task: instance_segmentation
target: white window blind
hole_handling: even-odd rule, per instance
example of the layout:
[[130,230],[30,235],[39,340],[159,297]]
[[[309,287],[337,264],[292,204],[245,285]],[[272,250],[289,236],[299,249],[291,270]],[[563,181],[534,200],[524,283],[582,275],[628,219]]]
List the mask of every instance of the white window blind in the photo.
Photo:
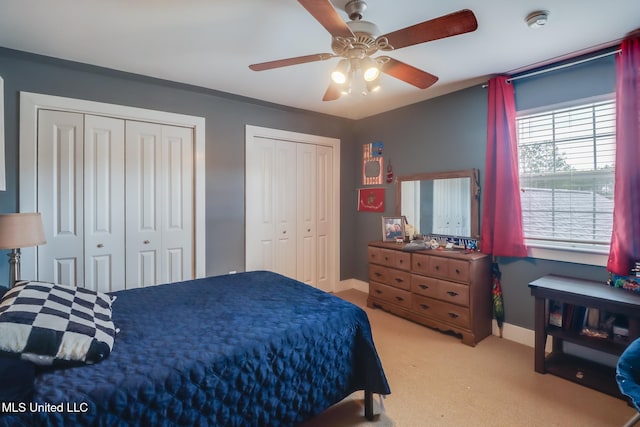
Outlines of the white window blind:
[[579,245],[609,245],[612,231],[615,152],[615,101],[604,101],[581,106],[522,116],[517,119],[519,168],[524,236],[527,241],[550,242],[557,246],[570,248]]

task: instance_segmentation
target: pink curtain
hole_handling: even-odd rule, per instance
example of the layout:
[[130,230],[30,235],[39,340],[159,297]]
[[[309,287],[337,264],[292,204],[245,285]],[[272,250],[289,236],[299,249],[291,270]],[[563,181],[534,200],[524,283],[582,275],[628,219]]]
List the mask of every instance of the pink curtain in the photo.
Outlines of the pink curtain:
[[607,267],[609,271],[619,275],[629,275],[635,261],[640,260],[640,33],[637,31],[622,42],[621,51],[616,59],[616,153],[613,228],[610,251]]
[[509,84],[505,75],[490,79],[488,89],[488,114],[486,162],[483,194],[481,238],[480,245],[482,252],[496,256],[521,257],[527,256],[527,251],[523,241],[522,218],[520,199],[519,176],[517,150],[515,95],[513,85]]

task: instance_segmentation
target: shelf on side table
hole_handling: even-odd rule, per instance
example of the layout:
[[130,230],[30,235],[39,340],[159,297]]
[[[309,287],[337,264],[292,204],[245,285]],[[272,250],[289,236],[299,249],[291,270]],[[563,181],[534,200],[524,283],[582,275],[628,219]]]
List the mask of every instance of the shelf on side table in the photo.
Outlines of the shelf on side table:
[[618,398],[623,398],[618,388],[615,378],[615,368],[604,365],[579,357],[560,352],[552,352],[545,358],[545,368],[547,372],[590,388],[596,389],[600,391]]

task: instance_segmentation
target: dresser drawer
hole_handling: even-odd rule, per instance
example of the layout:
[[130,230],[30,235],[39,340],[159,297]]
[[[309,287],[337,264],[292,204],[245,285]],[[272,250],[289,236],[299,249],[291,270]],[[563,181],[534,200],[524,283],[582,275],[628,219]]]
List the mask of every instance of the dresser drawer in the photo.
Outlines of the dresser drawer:
[[430,258],[429,262],[428,273],[440,277],[463,282],[469,282],[470,278],[470,269],[469,262],[463,260],[449,259],[441,257],[434,257],[436,256]]
[[411,270],[416,273],[423,274],[429,274],[430,260],[431,256],[425,254],[421,254],[413,253],[411,261]]
[[369,264],[369,280],[380,282],[400,289],[409,290],[411,289],[411,274],[407,271],[403,271],[378,265],[374,264]]
[[445,258],[437,257],[430,257],[429,261],[428,270],[428,274],[435,275],[440,277],[449,275],[448,274],[449,259]]
[[414,274],[411,277],[411,291],[417,294],[430,297],[438,297],[438,279],[423,276]]
[[469,282],[470,278],[470,265],[468,261],[450,259],[448,263],[448,277],[454,280],[465,282]]
[[467,285],[458,283],[450,282],[442,280],[438,280],[437,293],[436,297],[444,301],[467,307],[469,306],[469,288]]
[[469,327],[469,310],[466,308],[418,295],[413,295],[412,304],[412,309],[418,314],[462,327],[467,328]]
[[369,262],[404,270],[409,270],[411,266],[411,254],[408,252],[404,252],[397,250],[393,250],[368,246],[368,258]]
[[403,307],[409,310],[412,306],[412,296],[410,292],[389,286],[373,281],[371,281],[369,285],[369,295],[395,304]]

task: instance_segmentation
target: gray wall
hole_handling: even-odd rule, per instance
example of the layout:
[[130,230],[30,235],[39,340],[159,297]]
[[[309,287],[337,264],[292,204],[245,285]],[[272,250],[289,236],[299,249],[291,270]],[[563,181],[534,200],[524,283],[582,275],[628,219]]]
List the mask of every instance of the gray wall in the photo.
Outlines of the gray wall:
[[[356,212],[357,190],[360,186],[362,144],[378,141],[384,142],[385,171],[389,159],[395,175],[479,168],[482,183],[484,174],[487,107],[486,90],[478,86],[365,119],[353,121],[278,106],[207,90],[4,49],[0,48],[0,74],[5,80],[5,119],[7,176],[8,190],[0,193],[0,212],[16,212],[18,204],[18,146],[17,139],[19,90],[202,116],[206,118],[207,275],[222,274],[232,270],[242,271],[244,263],[244,125],[248,124],[341,138],[341,278],[367,279],[366,245],[369,241],[381,239],[380,214]],[[615,80],[613,57],[515,82],[518,109],[527,109],[612,92]],[[533,303],[527,284],[538,277],[550,273],[605,280],[605,268],[533,259],[504,259],[499,260],[503,275],[502,281],[507,322],[527,328],[533,329]],[[386,188],[386,215],[393,215],[395,197],[393,184],[383,184]],[[6,283],[7,263],[0,260],[0,285]]]
[[[206,219],[207,227],[206,246],[207,274],[212,275],[244,270],[244,153],[246,124],[332,137],[341,139],[342,173],[344,185],[353,186],[349,165],[355,161],[352,151],[352,121],[283,107],[178,84],[14,51],[0,48],[0,76],[4,78],[7,192],[0,192],[0,212],[16,212],[18,207],[18,164],[19,92],[24,91],[104,102],[205,117],[206,121]],[[342,199],[341,223],[348,229],[353,222],[351,211],[352,201]],[[0,260],[0,286],[8,282],[8,264],[3,256]],[[341,239],[341,252],[345,258],[352,250],[352,240],[344,234]]]
[[[379,140],[385,143],[385,162],[390,158],[395,175],[405,175],[422,172],[435,172],[476,168],[480,169],[480,182],[484,182],[486,143],[487,98],[486,90],[478,86],[400,109],[357,121],[355,125],[358,145]],[[613,55],[598,60],[529,78],[514,81],[517,110],[527,110],[615,92],[615,67]],[[527,258],[523,259],[500,258],[506,322],[530,329],[534,327],[533,301],[527,284],[533,280],[547,274],[557,274],[604,281],[608,278],[605,268],[578,264]],[[380,214],[356,213],[357,218],[354,238],[357,248],[365,247],[369,241],[380,239]],[[367,260],[365,251],[357,251],[354,255],[354,276],[362,280],[367,280]],[[386,215],[394,215],[395,188],[393,184],[386,184]]]

